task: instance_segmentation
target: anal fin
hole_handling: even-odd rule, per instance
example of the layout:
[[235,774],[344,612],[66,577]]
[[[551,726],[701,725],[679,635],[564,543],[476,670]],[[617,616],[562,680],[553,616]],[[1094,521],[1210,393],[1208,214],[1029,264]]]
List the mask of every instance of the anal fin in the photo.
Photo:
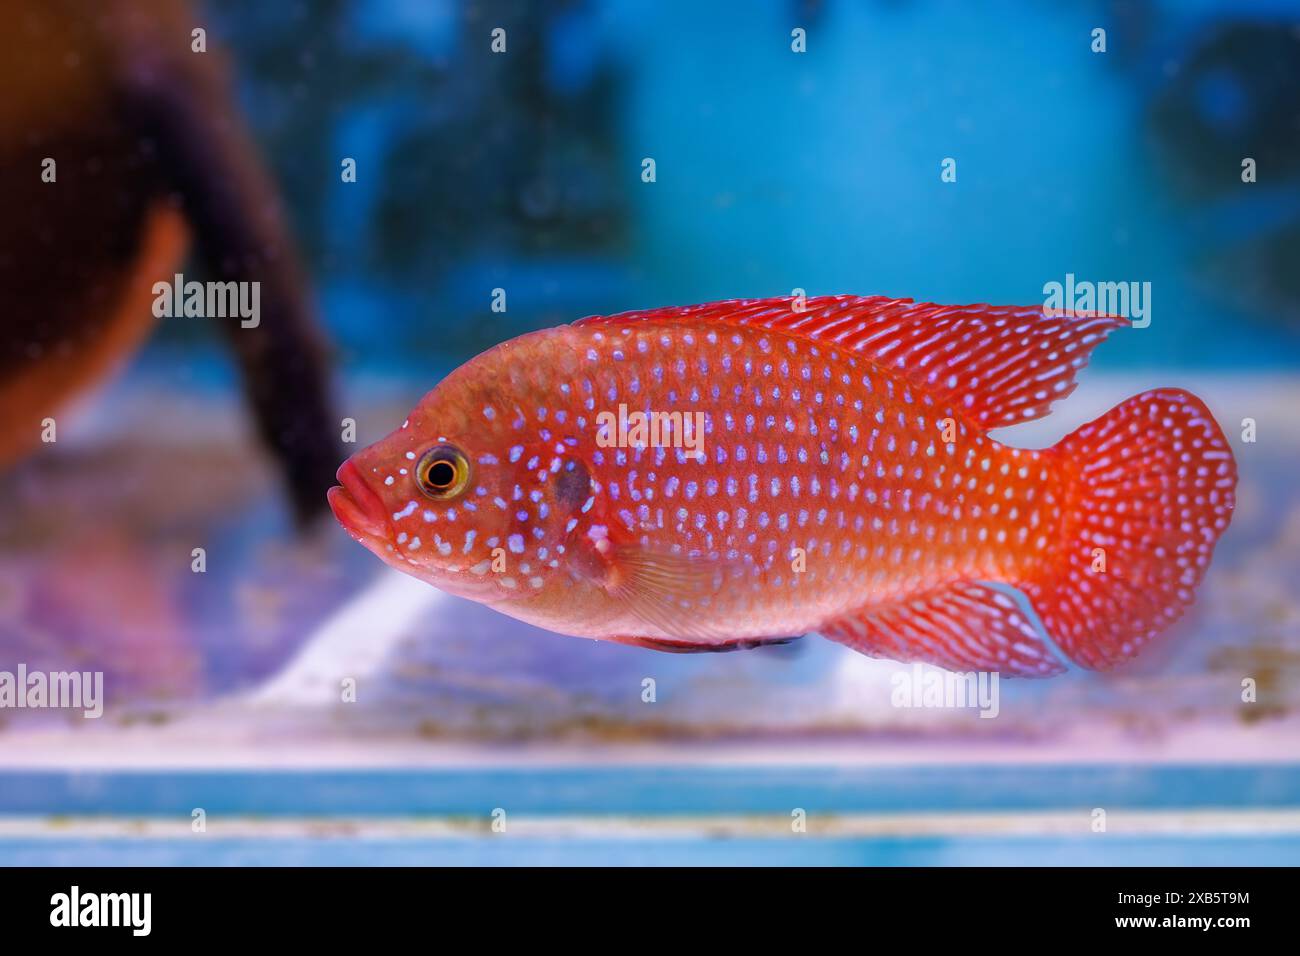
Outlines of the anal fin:
[[1006,676],[1047,677],[1066,670],[1009,596],[979,582],[956,582],[892,603],[872,605],[853,617],[840,619],[820,628],[821,634],[869,656],[887,658],[907,663],[923,662],[958,671],[995,671]]

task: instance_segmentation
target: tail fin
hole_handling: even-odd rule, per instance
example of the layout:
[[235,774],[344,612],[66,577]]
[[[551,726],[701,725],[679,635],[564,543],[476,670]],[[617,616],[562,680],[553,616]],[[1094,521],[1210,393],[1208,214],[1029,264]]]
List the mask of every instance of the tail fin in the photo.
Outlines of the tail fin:
[[1205,404],[1188,392],[1168,387],[1139,394],[1064,438],[1055,448],[1068,477],[1063,522],[1057,550],[1035,580],[1020,583],[1056,644],[1075,662],[1093,669],[1109,668],[1135,656],[1152,637],[1173,623],[1193,600],[1193,593],[1209,564],[1215,543],[1228,525],[1234,504],[1236,467],[1229,444]]

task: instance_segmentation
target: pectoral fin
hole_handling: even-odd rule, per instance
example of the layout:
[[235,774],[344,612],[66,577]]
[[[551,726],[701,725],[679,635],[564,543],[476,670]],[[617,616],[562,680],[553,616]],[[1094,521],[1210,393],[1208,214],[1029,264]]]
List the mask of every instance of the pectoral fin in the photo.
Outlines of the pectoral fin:
[[[729,649],[738,640],[726,621],[720,621],[714,605],[724,587],[746,569],[737,563],[713,556],[685,554],[651,548],[636,542],[621,543],[603,537],[590,543],[586,558],[589,574],[610,596],[624,606],[630,618],[645,627],[613,640],[666,650],[680,651]],[[778,640],[788,639],[787,635],[777,635]]]

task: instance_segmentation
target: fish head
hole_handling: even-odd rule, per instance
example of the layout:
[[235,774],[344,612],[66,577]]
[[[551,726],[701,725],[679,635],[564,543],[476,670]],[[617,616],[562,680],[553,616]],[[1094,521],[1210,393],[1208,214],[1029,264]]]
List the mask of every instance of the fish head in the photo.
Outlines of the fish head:
[[[557,357],[526,342],[533,334],[496,347],[456,370],[419,402],[397,430],[349,458],[337,471],[339,485],[328,492],[331,509],[348,533],[385,562],[450,593],[511,611],[509,606],[562,604],[568,570],[564,547],[593,501],[590,474],[574,422],[554,407],[545,408]],[[514,614],[538,620],[547,614]]]

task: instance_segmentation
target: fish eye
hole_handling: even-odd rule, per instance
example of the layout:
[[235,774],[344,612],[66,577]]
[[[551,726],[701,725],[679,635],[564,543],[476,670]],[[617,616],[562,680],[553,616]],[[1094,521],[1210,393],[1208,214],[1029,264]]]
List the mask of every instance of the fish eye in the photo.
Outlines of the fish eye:
[[418,486],[427,497],[437,500],[447,500],[460,494],[469,483],[470,469],[468,460],[462,452],[452,446],[442,445],[429,450],[419,461],[415,475]]

